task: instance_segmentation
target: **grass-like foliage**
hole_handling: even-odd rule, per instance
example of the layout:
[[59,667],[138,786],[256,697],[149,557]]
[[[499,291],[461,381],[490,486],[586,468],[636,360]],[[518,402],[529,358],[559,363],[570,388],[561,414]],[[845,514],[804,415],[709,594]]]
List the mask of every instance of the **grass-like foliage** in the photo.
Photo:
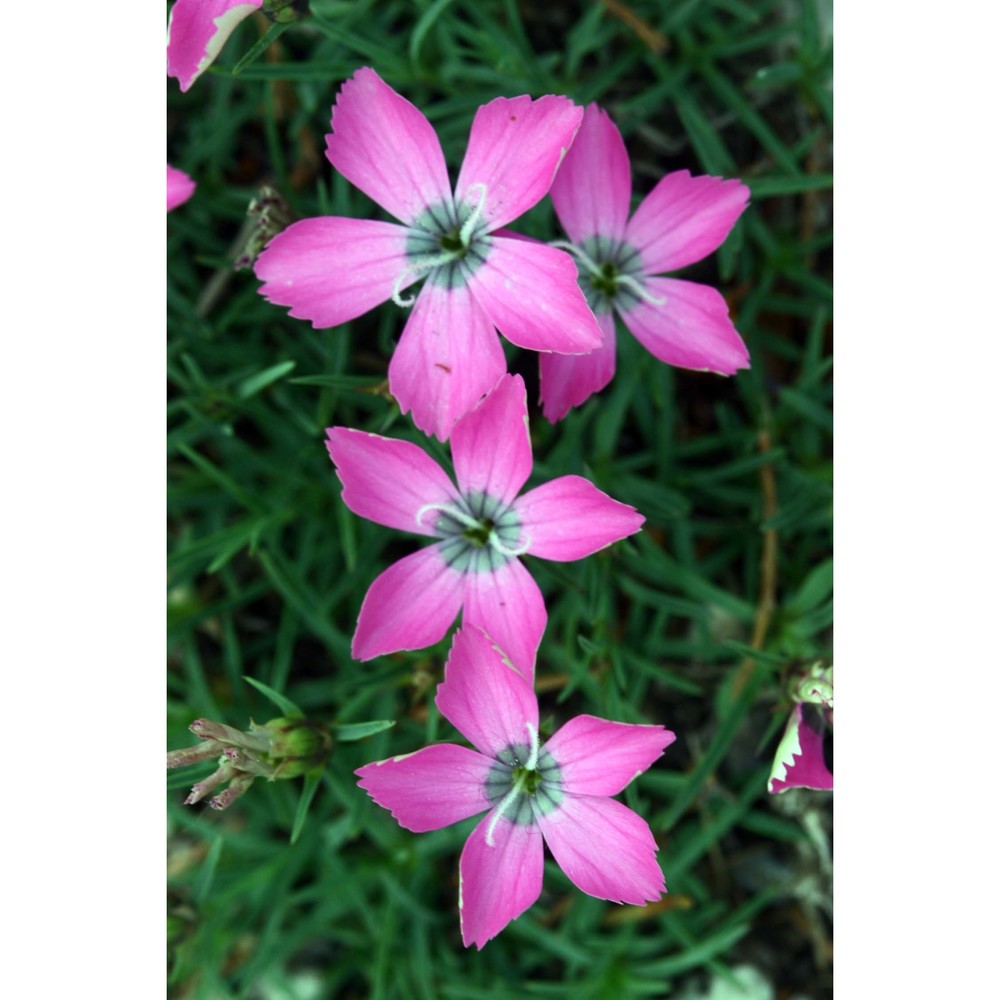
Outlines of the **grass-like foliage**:
[[[195,197],[168,218],[169,746],[192,744],[187,725],[201,716],[242,730],[282,714],[268,693],[285,697],[312,720],[388,724],[344,730],[321,776],[259,781],[224,813],[182,804],[187,789],[215,765],[169,773],[170,988],[178,998],[521,1000],[525,997],[608,998],[707,995],[709,980],[732,982],[734,966],[753,964],[783,995],[830,996],[828,795],[804,791],[769,797],[766,777],[789,710],[787,679],[811,660],[832,658],[831,67],[830,5],[819,0],[641,0],[568,3],[502,0],[312,0],[312,17],[288,27],[234,78],[230,71],[270,27],[261,14],[242,22],[210,70],[185,95],[168,83],[168,160],[198,181]],[[529,487],[561,475],[580,474],[647,517],[642,532],[576,564],[523,558],[545,596],[549,619],[536,666],[543,735],[577,714],[666,725],[677,743],[619,798],[649,821],[670,894],[645,908],[616,906],[581,894],[548,856],[541,900],[481,951],[462,948],[458,918],[458,856],[475,820],[427,834],[408,833],[356,786],[356,767],[438,741],[463,742],[433,705],[449,644],[355,662],[349,647],[362,598],[375,576],[422,542],[357,517],[346,508],[324,443],[325,427],[340,425],[416,441],[448,469],[448,449],[415,429],[385,390],[386,366],[406,315],[391,302],[344,326],[320,331],[262,299],[252,270],[232,271],[248,204],[265,182],[277,189],[297,219],[324,214],[383,219],[381,211],[333,170],[323,154],[332,101],[344,80],[366,64],[426,114],[438,132],[454,180],[476,108],[498,96],[564,94],[580,105],[596,101],[612,115],[630,151],[635,205],[666,172],[682,169],[744,180],[752,203],[720,251],[682,275],[721,288],[753,365],[730,379],[659,364],[619,325],[618,372],[612,384],[553,427],[538,410],[537,356],[504,343],[509,365],[528,385],[535,467]],[[547,198],[513,227],[545,240],[561,235]]]

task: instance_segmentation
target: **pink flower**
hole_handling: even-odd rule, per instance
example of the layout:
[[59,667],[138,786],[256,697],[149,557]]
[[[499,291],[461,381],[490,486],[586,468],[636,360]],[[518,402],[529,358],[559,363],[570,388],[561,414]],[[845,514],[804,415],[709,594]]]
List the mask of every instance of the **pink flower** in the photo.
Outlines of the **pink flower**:
[[184,172],[167,164],[167,211],[170,211],[187,201],[193,194],[197,184]]
[[603,899],[643,906],[667,891],[655,856],[658,848],[647,823],[632,810],[611,798],[660,757],[676,736],[661,726],[621,724],[582,714],[563,725],[543,746],[539,743],[537,699],[530,684],[505,662],[503,654],[480,630],[464,628],[457,631],[436,700],[438,709],[477,749],[448,744],[436,745],[359,768],[360,785],[405,828],[418,833],[438,829],[490,810],[468,838],[460,859],[459,905],[463,943],[480,948],[537,900],[542,886],[543,840],[569,879],[585,893]]
[[167,54],[167,75],[178,78],[181,91],[187,91],[198,77],[211,65],[234,30],[241,22],[262,7],[264,0],[177,0],[171,11],[168,27]]
[[807,788],[819,790],[833,790],[833,775],[824,753],[824,741],[833,720],[833,668],[816,662],[796,685],[793,694],[795,706],[776,754],[768,784],[769,793],[778,793],[793,788]]
[[620,133],[604,111],[594,104],[588,105],[580,130],[549,191],[557,214],[573,244],[555,243],[571,250],[578,260],[581,284],[603,330],[603,347],[583,357],[541,356],[541,393],[544,415],[554,423],[609,383],[615,372],[615,310],[638,340],[659,360],[681,367],[730,374],[749,366],[749,353],[729,317],[726,302],[716,289],[704,285],[656,275],[695,263],[719,247],[746,206],[750,191],[740,182],[707,176],[691,177],[688,171],[673,172],[660,180],[629,220],[631,197],[630,163]]
[[578,286],[576,269],[569,255],[551,247],[498,234],[498,230],[536,204],[548,190],[556,170],[579,125],[583,111],[562,96],[498,98],[477,110],[454,195],[437,135],[423,114],[384,83],[374,71],[364,67],[343,85],[333,109],[333,134],[327,136],[327,156],[336,169],[403,224],[330,217],[299,221],[273,239],[254,267],[264,296],[320,329],[348,322],[390,298],[401,307],[415,302],[400,293],[426,275],[388,369],[390,390],[420,429],[446,440],[456,420],[474,406],[507,369],[495,328],[516,345],[535,351],[586,352],[601,344],[601,332]]
[[343,500],[353,512],[380,524],[437,538],[437,542],[395,563],[375,579],[362,604],[351,654],[362,661],[397,650],[422,648],[442,639],[461,608],[464,623],[484,628],[528,679],[533,680],[535,656],[547,619],[543,596],[517,556],[524,553],[557,561],[577,560],[637,531],[645,519],[630,506],[614,501],[580,476],[563,476],[518,496],[532,469],[525,389],[521,377],[504,375],[492,393],[454,426],[451,445],[458,489],[432,458],[414,444],[341,427],[329,428],[327,446],[343,485]]

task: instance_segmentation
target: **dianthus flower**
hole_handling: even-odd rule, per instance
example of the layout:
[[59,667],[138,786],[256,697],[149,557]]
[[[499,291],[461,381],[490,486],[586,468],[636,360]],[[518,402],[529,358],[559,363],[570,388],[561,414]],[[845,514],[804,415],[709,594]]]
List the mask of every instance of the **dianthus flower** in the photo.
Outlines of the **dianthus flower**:
[[307,7],[307,0],[177,0],[172,9],[168,26],[167,55],[168,64],[167,75],[177,78],[182,92],[186,92],[215,59],[232,33],[240,23],[261,8],[272,21],[287,22],[302,17]]
[[362,604],[351,654],[361,661],[398,650],[423,648],[442,639],[461,608],[464,623],[485,629],[529,680],[533,680],[535,656],[547,619],[543,596],[518,557],[521,553],[558,561],[577,560],[637,531],[645,519],[633,508],[610,498],[585,479],[572,475],[561,477],[518,496],[533,467],[524,384],[520,376],[505,375],[481,404],[456,423],[450,442],[458,489],[435,461],[413,443],[341,427],[329,428],[327,446],[343,485],[343,501],[355,513],[383,525],[434,537],[439,541],[393,564],[373,582]]
[[196,184],[189,175],[179,169],[167,164],[167,211],[170,211],[187,201],[194,193]]
[[780,793],[792,788],[806,788],[820,790],[833,790],[832,762],[827,763],[824,746],[833,718],[833,668],[815,662],[802,678],[795,683],[792,694],[795,705],[776,753],[768,785],[769,793]]
[[578,261],[580,283],[603,331],[602,347],[583,357],[542,356],[540,361],[543,414],[554,423],[610,382],[615,372],[615,311],[643,346],[658,359],[675,366],[730,375],[749,366],[749,352],[732,324],[724,298],[714,287],[657,275],[698,262],[721,245],[746,206],[750,191],[741,182],[708,176],[692,177],[686,169],[661,178],[629,219],[631,200],[630,162],[621,135],[606,113],[593,103],[587,107],[580,130],[549,191],[557,215],[572,244],[555,242],[572,252]]
[[459,906],[463,943],[480,948],[535,902],[542,891],[543,840],[568,878],[583,892],[602,899],[639,905],[656,900],[667,890],[655,856],[658,848],[646,821],[612,798],[663,754],[676,736],[661,726],[622,724],[582,714],[566,723],[544,745],[540,743],[538,701],[530,684],[506,662],[502,653],[480,630],[464,627],[457,632],[435,700],[439,711],[476,749],[445,743],[365,766],[356,771],[360,785],[406,829],[416,832],[435,830],[490,810],[468,838],[460,859]]
[[[334,168],[403,224],[335,217],[300,220],[272,240],[255,265],[262,295],[318,328],[335,326],[357,317],[390,298],[399,306],[414,305],[388,368],[390,391],[420,429],[446,440],[456,420],[474,406],[507,369],[496,329],[516,345],[535,351],[587,352],[601,344],[601,331],[579,287],[573,259],[559,249],[502,235],[496,231],[531,208],[545,195],[579,125],[583,110],[561,96],[498,98],[477,110],[454,194],[438,138],[423,114],[365,67],[344,84],[334,105],[326,153]],[[415,300],[401,293],[422,277],[427,279]]]

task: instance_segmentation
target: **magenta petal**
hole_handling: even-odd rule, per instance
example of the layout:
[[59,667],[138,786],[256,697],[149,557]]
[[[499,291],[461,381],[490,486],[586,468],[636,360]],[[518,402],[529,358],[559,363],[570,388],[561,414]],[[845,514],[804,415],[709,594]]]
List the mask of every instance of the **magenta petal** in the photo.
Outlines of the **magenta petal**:
[[729,375],[749,366],[749,353],[742,339],[732,324],[725,299],[717,290],[709,286],[676,279],[647,278],[645,287],[650,294],[666,301],[658,306],[643,300],[622,315],[624,323],[640,342],[659,360],[680,367]]
[[647,823],[632,810],[611,798],[565,795],[559,808],[537,819],[553,857],[573,883],[586,894],[607,900],[638,905],[657,900],[666,891],[663,874],[656,859],[657,846]]
[[478,824],[466,843],[460,859],[459,907],[463,942],[466,947],[474,943],[479,949],[531,906],[539,897],[542,885],[544,852],[541,833],[535,825],[516,825],[501,819],[493,830],[491,846],[485,838],[492,818],[492,812]]
[[475,206],[485,196],[484,217],[491,231],[504,225],[521,215],[537,203],[548,191],[560,162],[571,144],[584,112],[565,97],[548,95],[533,101],[527,96],[512,98],[497,98],[478,109],[473,122],[468,147],[456,187],[456,201],[466,200]]
[[629,159],[621,135],[607,113],[593,103],[585,109],[583,121],[570,150],[562,164],[551,187],[550,194],[558,219],[572,242],[579,243],[593,235],[607,236],[619,241],[623,239],[631,205],[631,180]]
[[445,669],[443,683],[438,686],[435,702],[442,715],[449,721],[482,753],[492,757],[508,746],[531,742],[530,725],[537,734],[538,718],[537,699],[530,683],[506,661],[503,651],[479,629],[464,624],[456,631]]
[[187,201],[194,193],[196,186],[195,182],[184,172],[167,164],[167,211],[170,211]]
[[833,776],[825,762],[823,745],[826,726],[822,709],[797,703],[790,718],[784,735],[776,753],[768,785],[768,792],[776,793],[799,787],[821,790],[833,790]]
[[[273,238],[258,259],[254,267],[255,274],[264,283],[258,290],[270,303],[290,307],[290,316],[310,320],[315,328],[333,327],[358,317],[391,297],[395,280],[407,267],[406,248],[407,230],[392,223],[336,217],[319,217],[296,222]],[[417,279],[412,275],[399,285],[400,291]]]
[[626,228],[625,241],[640,252],[646,274],[656,274],[677,269],[699,261],[721,245],[748,203],[749,189],[739,181],[707,176],[692,177],[687,169],[669,174],[660,180],[639,206]]
[[612,499],[583,477],[571,475],[558,478],[529,491],[517,499],[513,506],[521,521],[523,544],[528,544],[527,552],[540,558],[558,561],[570,561],[582,558],[640,530],[645,518],[632,507]]
[[531,350],[575,354],[586,353],[600,346],[604,337],[579,286],[577,266],[567,253],[544,244],[493,236],[486,261],[468,279],[474,296],[503,335],[515,345]]
[[591,395],[607,386],[614,376],[616,363],[616,343],[614,313],[601,311],[594,315],[603,333],[602,346],[586,355],[566,355],[551,353],[543,353],[539,355],[540,375],[540,392],[543,414],[552,424],[564,418],[571,408],[582,405]]
[[261,7],[263,0],[177,0],[170,13],[167,42],[167,75],[178,78],[181,91],[187,91],[194,82],[214,60],[237,25]]
[[662,726],[618,723],[583,714],[574,718],[561,727],[545,744],[545,748],[553,757],[560,768],[560,777],[566,792],[574,795],[601,796],[615,795],[652,764],[677,737]]
[[506,360],[493,324],[472,297],[467,287],[444,288],[428,282],[422,288],[389,365],[388,369],[390,389],[404,413],[410,411],[417,427],[443,441],[447,439],[456,421],[472,408],[497,382],[506,369]]
[[461,606],[462,594],[462,577],[446,564],[436,543],[393,564],[376,578],[365,595],[352,644],[352,656],[362,661],[391,652],[423,648],[440,640],[453,622]]
[[515,558],[510,558],[491,572],[470,572],[465,575],[463,624],[482,628],[507,656],[512,664],[532,683],[534,678],[536,654],[547,622],[547,614],[542,594],[528,570]]
[[528,427],[526,391],[521,376],[504,375],[485,399],[457,423],[452,434],[451,447],[457,482],[463,493],[480,492],[501,500],[505,508],[514,499],[530,475],[532,468],[532,453]]
[[392,89],[371,68],[361,68],[342,85],[332,112],[333,133],[327,135],[327,157],[336,169],[352,183],[398,219],[407,223],[414,221],[426,208],[451,199],[451,190],[445,161],[436,133],[421,111]]
[[415,832],[424,832],[444,827],[485,811],[490,805],[485,789],[488,774],[494,762],[473,750],[455,745],[446,744],[430,746],[412,753],[369,764],[354,772],[361,779],[358,783],[378,805],[389,810],[402,827]]
[[458,498],[457,491],[444,471],[423,450],[413,443],[341,427],[327,428],[327,448],[343,486],[343,501],[355,513],[379,524],[433,537],[437,514],[418,517],[421,508],[427,504],[449,504]]

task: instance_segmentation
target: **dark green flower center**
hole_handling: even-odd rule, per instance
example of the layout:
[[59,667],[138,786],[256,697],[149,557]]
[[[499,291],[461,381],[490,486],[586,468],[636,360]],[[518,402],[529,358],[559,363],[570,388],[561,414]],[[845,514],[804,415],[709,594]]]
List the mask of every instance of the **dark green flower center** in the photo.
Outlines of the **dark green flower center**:
[[476,527],[468,527],[463,533],[463,537],[472,544],[480,548],[489,543],[490,536],[495,527],[495,523],[491,519],[480,520]]

